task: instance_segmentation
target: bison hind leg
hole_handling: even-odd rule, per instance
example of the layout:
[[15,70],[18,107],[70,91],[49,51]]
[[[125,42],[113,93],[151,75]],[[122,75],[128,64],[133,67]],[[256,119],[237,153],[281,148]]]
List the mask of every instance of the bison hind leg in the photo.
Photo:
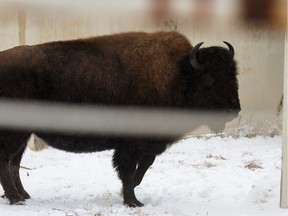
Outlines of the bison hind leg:
[[30,197],[30,196],[25,190],[22,184],[19,173],[20,165],[21,160],[26,147],[26,145],[22,147],[21,151],[12,157],[9,164],[10,164],[10,170],[13,181],[14,179],[14,184],[17,190],[19,195],[24,199],[29,199]]
[[4,191],[4,195],[3,197],[8,199],[11,205],[12,204],[16,204],[16,203],[24,201],[25,199],[19,195],[18,191],[14,184],[14,179],[13,179],[11,174],[9,165],[9,161],[6,161],[0,160],[0,177],[2,186]]
[[26,134],[15,132],[0,131],[0,181],[4,191],[4,197],[8,199],[11,204],[22,204],[26,199],[30,197],[28,193],[24,190],[19,176],[19,172],[20,162],[26,146],[26,142],[30,134]]

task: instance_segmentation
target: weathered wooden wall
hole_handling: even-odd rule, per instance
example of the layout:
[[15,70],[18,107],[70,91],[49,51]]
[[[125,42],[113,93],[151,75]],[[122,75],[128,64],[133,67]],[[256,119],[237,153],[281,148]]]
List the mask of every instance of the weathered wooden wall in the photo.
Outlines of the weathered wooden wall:
[[[249,27],[238,23],[237,26],[231,27],[223,26],[219,23],[211,28],[205,28],[197,26],[193,21],[189,20],[176,29],[188,37],[193,44],[203,41],[205,41],[204,46],[217,45],[224,46],[223,40],[228,41],[234,46],[236,53],[236,59],[239,65],[239,75],[240,97],[242,106],[242,110],[239,118],[227,126],[228,131],[232,132],[234,126],[241,126],[241,133],[248,135],[255,134],[276,134],[280,132],[281,122],[277,120],[277,109],[282,97],[283,89],[284,51],[285,33],[278,29],[266,28],[254,26]],[[163,24],[156,24],[152,22],[147,18],[132,14],[106,16],[102,13],[87,14],[63,13],[51,10],[21,10],[0,8],[0,50],[2,50],[16,46],[20,44],[28,44],[30,45],[49,41],[70,39],[128,31],[146,31],[169,30],[169,28]]]

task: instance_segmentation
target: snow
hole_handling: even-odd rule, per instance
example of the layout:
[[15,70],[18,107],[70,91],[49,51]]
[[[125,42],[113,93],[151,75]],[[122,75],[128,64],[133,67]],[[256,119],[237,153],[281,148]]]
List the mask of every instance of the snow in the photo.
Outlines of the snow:
[[[35,215],[72,216],[103,216],[110,215],[115,216],[128,215],[141,216],[156,215],[175,216],[179,215],[200,216],[222,216],[227,215],[264,216],[268,215],[287,216],[287,209],[279,208],[281,164],[281,137],[228,138],[213,137],[211,138],[188,138],[174,145],[156,159],[153,165],[147,172],[141,185],[136,188],[136,197],[146,205],[144,207],[131,209],[122,205],[121,184],[111,165],[112,151],[108,151],[88,154],[73,154],[49,148],[39,152],[33,152],[27,149],[22,161],[22,166],[31,168],[32,170],[21,169],[21,177],[25,188],[32,197],[23,205],[9,205],[7,200],[0,198],[0,216],[31,216]],[[1,187],[0,194],[4,194]]]

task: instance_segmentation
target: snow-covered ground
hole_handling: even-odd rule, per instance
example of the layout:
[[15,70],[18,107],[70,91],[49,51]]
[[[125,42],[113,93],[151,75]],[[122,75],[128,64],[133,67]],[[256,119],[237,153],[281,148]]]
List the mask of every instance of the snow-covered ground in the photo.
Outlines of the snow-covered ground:
[[[136,188],[136,197],[146,205],[141,208],[130,209],[122,205],[121,185],[111,165],[111,151],[89,154],[73,154],[49,148],[39,152],[26,151],[21,165],[33,169],[31,170],[21,169],[21,177],[26,190],[31,194],[31,199],[21,206],[10,206],[6,200],[0,198],[0,216],[9,216],[59,215],[68,216],[103,216],[110,215],[114,216],[129,215],[139,216],[158,215],[175,216],[179,215],[200,216],[228,215],[287,216],[287,210],[279,208],[281,163],[281,137],[268,138],[263,137],[234,139],[214,137],[216,138],[203,139],[191,138],[184,140],[173,146],[157,158],[154,164],[148,171],[141,185]],[[0,194],[4,194],[1,187]]]

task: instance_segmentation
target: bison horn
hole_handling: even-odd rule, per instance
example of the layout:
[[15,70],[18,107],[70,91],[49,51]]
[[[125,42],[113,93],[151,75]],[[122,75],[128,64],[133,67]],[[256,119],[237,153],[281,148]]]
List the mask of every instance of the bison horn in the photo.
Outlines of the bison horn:
[[231,54],[232,58],[234,58],[234,50],[233,46],[229,43],[225,41],[222,41],[229,47],[229,51]]
[[197,61],[197,53],[199,49],[204,42],[200,42],[202,43],[199,43],[195,46],[193,48],[190,53],[190,63],[193,68],[197,70],[203,70],[203,66]]

